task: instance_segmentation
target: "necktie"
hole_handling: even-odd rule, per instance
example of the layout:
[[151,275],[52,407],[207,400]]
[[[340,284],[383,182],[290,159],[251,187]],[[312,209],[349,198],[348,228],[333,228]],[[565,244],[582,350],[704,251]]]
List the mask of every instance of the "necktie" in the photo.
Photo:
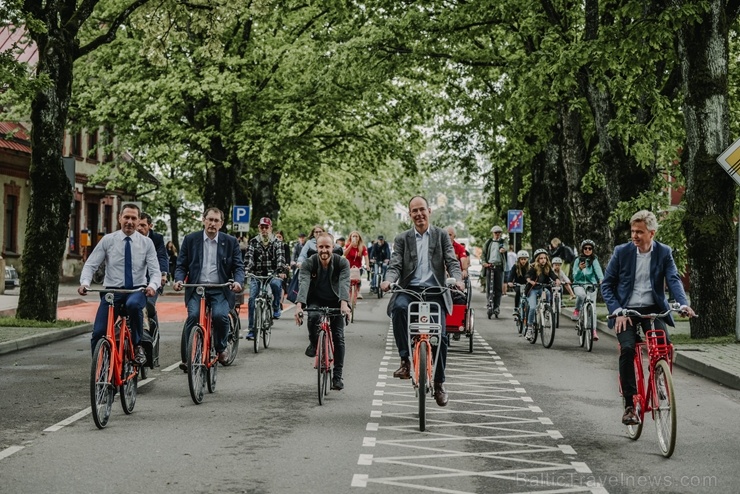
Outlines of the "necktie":
[[131,237],[125,237],[125,245],[124,268],[124,288],[129,289],[133,288],[132,258],[131,243]]

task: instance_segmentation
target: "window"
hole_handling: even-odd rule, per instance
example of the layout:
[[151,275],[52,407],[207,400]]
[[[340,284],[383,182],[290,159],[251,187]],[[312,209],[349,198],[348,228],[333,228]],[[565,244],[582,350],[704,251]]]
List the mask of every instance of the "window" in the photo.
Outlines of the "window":
[[17,229],[18,203],[19,197],[16,195],[11,195],[6,192],[5,201],[5,215],[4,248],[5,252],[17,253]]
[[88,134],[88,140],[87,155],[89,159],[97,161],[98,159],[98,151],[97,147],[98,143],[98,130],[96,129]]
[[72,217],[70,222],[72,231],[71,233],[70,240],[69,252],[73,254],[80,254],[80,233],[81,225],[80,221],[81,207],[81,201],[75,200],[72,212]]
[[78,157],[82,157],[82,132],[81,130],[71,135],[71,154]]

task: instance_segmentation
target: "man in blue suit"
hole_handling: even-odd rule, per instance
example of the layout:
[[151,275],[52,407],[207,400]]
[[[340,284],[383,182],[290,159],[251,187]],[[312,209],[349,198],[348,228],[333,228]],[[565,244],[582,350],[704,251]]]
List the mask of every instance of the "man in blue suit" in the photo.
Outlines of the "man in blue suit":
[[[669,307],[664,290],[666,284],[675,299],[681,306],[681,310],[691,317],[695,315],[688,303],[670,247],[653,240],[659,223],[652,212],[643,210],[634,214],[630,220],[631,230],[631,242],[617,246],[606,269],[602,284],[602,294],[610,314],[617,314],[623,309],[632,309],[643,314],[667,311]],[[622,418],[623,425],[639,424],[639,419],[633,407],[633,397],[637,392],[633,362],[638,335],[636,326],[641,325],[644,331],[649,329],[649,320],[641,319],[633,321],[628,317],[620,315],[614,319],[609,319],[609,327],[614,328],[621,348],[619,363],[620,380],[626,409]],[[675,326],[670,313],[665,320],[655,319],[655,326],[667,331],[664,320],[670,325]]]
[[[215,349],[218,353],[219,361],[223,363],[228,360],[227,342],[229,325],[228,313],[235,303],[235,292],[241,292],[244,281],[244,268],[238,239],[219,231],[224,221],[224,214],[219,208],[210,208],[205,211],[203,218],[204,230],[189,234],[184,238],[177,261],[173,289],[180,291],[185,280],[193,284],[221,284],[230,280],[234,281],[230,291],[227,287],[206,289],[206,302],[210,305],[215,341]],[[192,327],[198,323],[200,314],[200,300],[193,288],[188,287],[185,291],[185,300],[188,312],[188,316],[183,329],[181,344],[181,352],[182,362],[179,367],[186,371],[186,357],[187,345]]]

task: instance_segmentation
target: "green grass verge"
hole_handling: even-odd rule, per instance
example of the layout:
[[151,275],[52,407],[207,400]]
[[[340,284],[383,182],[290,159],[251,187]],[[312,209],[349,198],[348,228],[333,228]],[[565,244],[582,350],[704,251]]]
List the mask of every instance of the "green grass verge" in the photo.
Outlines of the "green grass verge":
[[717,337],[712,337],[704,339],[692,339],[688,334],[670,334],[671,342],[677,345],[694,345],[717,344],[733,344],[737,343],[736,341],[735,334]]
[[66,319],[62,319],[52,322],[44,322],[35,320],[21,319],[13,317],[0,317],[0,327],[15,327],[38,328],[63,328],[75,326],[88,323],[88,321],[77,321]]

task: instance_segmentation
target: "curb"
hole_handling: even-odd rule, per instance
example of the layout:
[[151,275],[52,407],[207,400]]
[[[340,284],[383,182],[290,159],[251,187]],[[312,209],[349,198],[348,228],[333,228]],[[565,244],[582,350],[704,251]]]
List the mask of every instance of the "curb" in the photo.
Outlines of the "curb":
[[[673,364],[681,368],[697,375],[711,380],[733,389],[740,389],[740,377],[729,372],[694,359],[681,352],[687,351],[675,346]],[[602,321],[597,320],[597,328],[602,333],[616,339],[616,334]],[[563,308],[561,315],[566,315],[569,319],[572,312],[572,308]]]
[[62,329],[63,330],[54,330],[18,339],[0,343],[0,355],[11,353],[17,351],[34,347],[50,343],[87,333],[92,331],[93,323],[89,323],[81,325]]
[[[58,301],[57,308],[80,304],[87,302],[83,299],[77,298],[70,299],[62,300]],[[17,310],[17,308],[6,309],[0,310],[0,317],[15,317]]]

